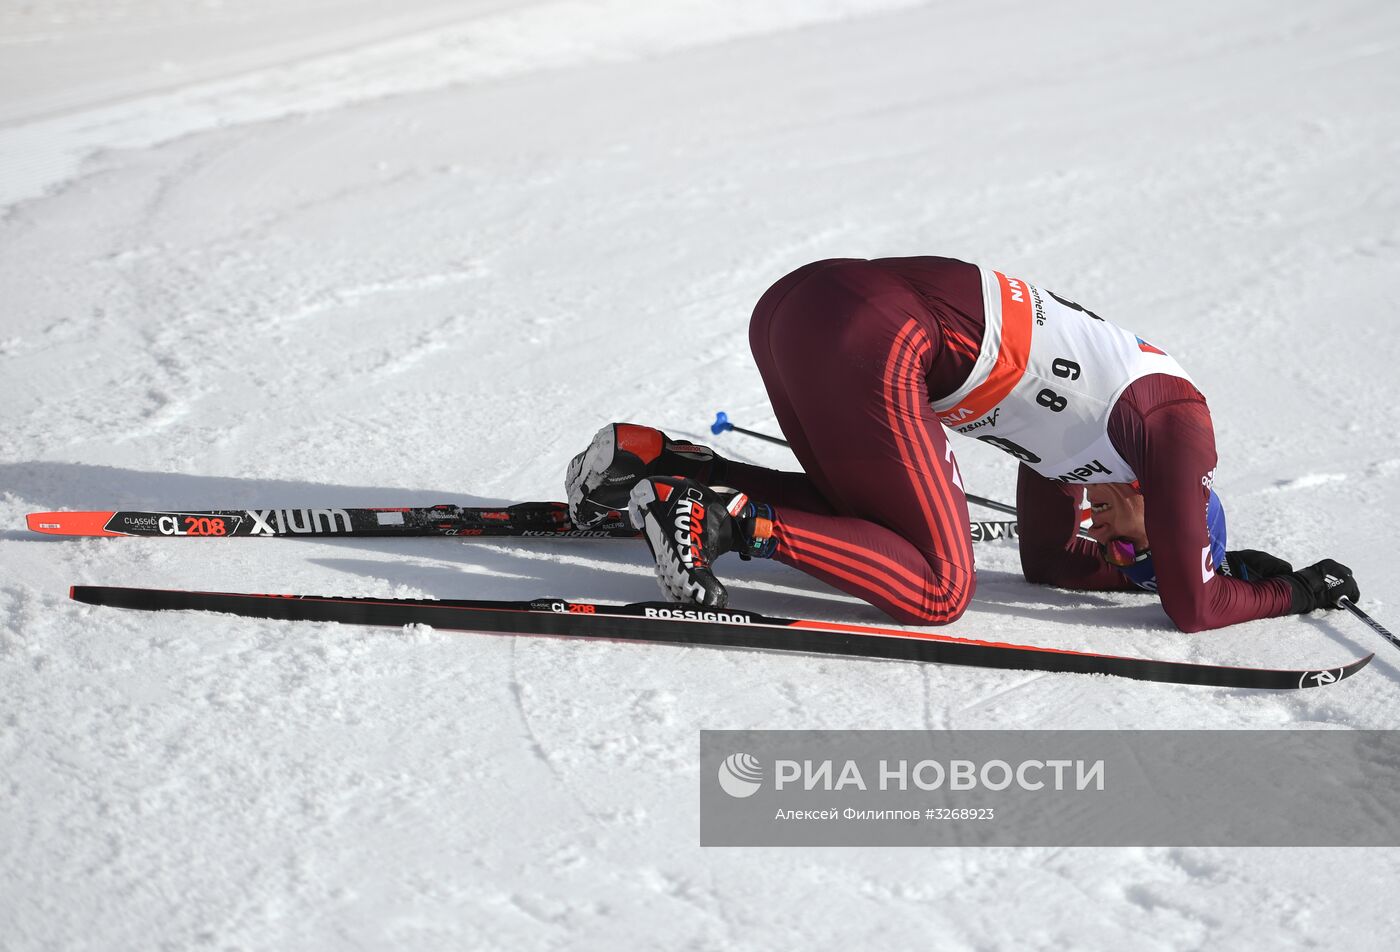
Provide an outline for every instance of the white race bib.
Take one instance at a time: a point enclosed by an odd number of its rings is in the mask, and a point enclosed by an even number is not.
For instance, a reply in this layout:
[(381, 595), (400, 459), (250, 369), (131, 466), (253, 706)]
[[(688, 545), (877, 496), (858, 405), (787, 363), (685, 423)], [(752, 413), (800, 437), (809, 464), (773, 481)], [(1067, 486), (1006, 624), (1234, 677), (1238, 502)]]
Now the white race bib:
[(1138, 478), (1107, 438), (1110, 410), (1127, 386), (1145, 375), (1160, 373), (1191, 380), (1177, 362), (1161, 350), (1076, 305), (1018, 279), (981, 267), (986, 325), (981, 349), (968, 380), (956, 392), (932, 404), (944, 425), (960, 433), (988, 442), (1020, 459), (1039, 474), (1066, 483), (1131, 482)]

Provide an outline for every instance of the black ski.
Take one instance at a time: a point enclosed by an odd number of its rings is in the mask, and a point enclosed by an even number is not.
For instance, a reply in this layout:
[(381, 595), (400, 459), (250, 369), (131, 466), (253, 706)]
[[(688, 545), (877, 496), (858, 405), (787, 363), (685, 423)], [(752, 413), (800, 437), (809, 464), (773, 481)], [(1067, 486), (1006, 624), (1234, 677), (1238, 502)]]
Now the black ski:
[(1053, 672), (1101, 674), (1149, 681), (1276, 690), (1316, 687), (1339, 682), (1365, 667), (1373, 654), (1330, 669), (1286, 670), (1164, 661), (967, 639), (932, 632), (773, 617), (737, 610), (713, 610), (658, 603), (611, 605), (543, 598), (531, 601), (429, 600), (220, 593), (134, 588), (74, 586), (69, 597), (90, 604), (149, 611), (171, 610), (212, 611), (258, 618), (388, 626), (422, 624), (441, 629), (758, 649)]
[(564, 502), (528, 502), (495, 508), (448, 505), (396, 508), (287, 508), (231, 510), (142, 510), (32, 513), (27, 516), (28, 528), (40, 533), (75, 536), (240, 537), (322, 537), (445, 536), (458, 537), (541, 536), (557, 538), (632, 538), (638, 533), (619, 515), (594, 528), (580, 529), (571, 524)]
[[(619, 513), (594, 528), (578, 528), (571, 523), (566, 504), (559, 502), (526, 502), (497, 508), (448, 505), (401, 508), (291, 508), (235, 510), (135, 510), (29, 513), (26, 520), (29, 530), (52, 535), (114, 537), (138, 536), (215, 538), (220, 537), (322, 537), (447, 536), (465, 539), (476, 537), (633, 538), (639, 535)], [(972, 542), (1018, 538), (1015, 521), (978, 521), (970, 524)]]

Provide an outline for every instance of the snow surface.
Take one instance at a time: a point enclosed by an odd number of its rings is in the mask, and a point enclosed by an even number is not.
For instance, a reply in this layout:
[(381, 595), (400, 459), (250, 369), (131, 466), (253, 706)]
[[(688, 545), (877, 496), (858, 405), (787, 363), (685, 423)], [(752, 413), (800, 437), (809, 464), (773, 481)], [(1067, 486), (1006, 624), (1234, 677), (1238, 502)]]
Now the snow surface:
[[(1188, 660), (1321, 665), (1380, 650), (1366, 673), (1332, 689), (1281, 696), (1069, 676), (716, 651), (115, 612), (68, 602), (70, 583), (440, 597), (651, 599), (657, 594), (643, 546), (616, 542), (59, 540), (29, 536), (23, 513), (52, 508), (382, 505), (559, 498), (564, 464), (604, 421), (629, 418), (700, 439), (715, 408), (759, 430), (774, 425), (744, 343), (748, 309), (772, 280), (813, 258), (934, 253), (984, 262), (1056, 288), (1172, 351), (1212, 399), (1234, 541), (1306, 561), (1332, 555), (1358, 568), (1366, 607), (1394, 625), (1395, 518), (1400, 509), (1400, 343), (1392, 301), (1400, 263), (1400, 7), (1383, 1), (919, 4), (894, 0), (472, 0), (41, 1), (0, 6), (0, 762), (0, 947), (7, 949), (290, 949), (818, 948), (1103, 949), (1394, 947), (1396, 851), (1172, 849), (700, 850), (696, 733), (703, 728), (1396, 728), (1400, 657), (1349, 618), (1317, 615), (1182, 636), (1151, 599), (1048, 591), (1020, 581), (1014, 547), (980, 546), (978, 600), (955, 634)], [(881, 616), (781, 565), (723, 565), (738, 607), (866, 623)], [(1014, 468), (997, 452), (959, 440), (961, 469), (972, 491), (1012, 500)], [(730, 435), (715, 441), (726, 454), (783, 467), (786, 451)]]

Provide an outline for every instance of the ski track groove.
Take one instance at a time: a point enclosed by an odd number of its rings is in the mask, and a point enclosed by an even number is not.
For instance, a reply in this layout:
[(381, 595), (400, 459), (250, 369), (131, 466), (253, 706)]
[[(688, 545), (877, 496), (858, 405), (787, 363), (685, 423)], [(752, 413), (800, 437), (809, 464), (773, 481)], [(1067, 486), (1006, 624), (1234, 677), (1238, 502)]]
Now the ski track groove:
[(510, 688), (516, 711), (524, 728), (533, 754), (546, 768), (579, 810), (590, 820), (596, 823), (602, 820), (601, 816), (592, 809), (579, 792), (572, 779), (563, 772), (549, 755), (534, 728), (526, 707), (524, 696), (525, 690), (518, 673), (518, 656), (520, 637), (511, 637)]

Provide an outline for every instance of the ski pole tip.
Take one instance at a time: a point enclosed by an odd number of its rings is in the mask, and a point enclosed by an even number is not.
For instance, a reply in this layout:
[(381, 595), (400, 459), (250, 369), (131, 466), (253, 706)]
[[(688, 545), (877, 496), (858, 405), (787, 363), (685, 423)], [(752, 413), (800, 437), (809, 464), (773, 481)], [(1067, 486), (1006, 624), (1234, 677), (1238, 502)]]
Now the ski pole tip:
[(734, 428), (734, 425), (729, 420), (725, 411), (718, 411), (715, 420), (710, 428), (712, 433), (716, 435)]

